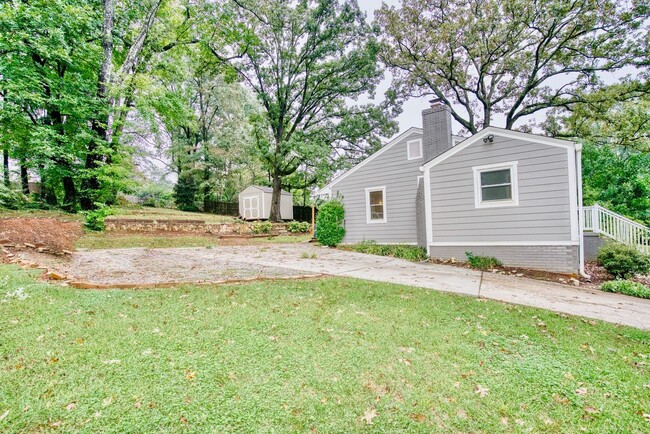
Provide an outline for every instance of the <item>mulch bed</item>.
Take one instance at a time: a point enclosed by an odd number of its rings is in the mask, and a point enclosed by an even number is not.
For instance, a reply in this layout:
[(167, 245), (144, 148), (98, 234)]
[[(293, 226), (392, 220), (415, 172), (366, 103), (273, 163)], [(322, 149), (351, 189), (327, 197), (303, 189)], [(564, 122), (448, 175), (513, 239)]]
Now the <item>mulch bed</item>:
[[(585, 262), (585, 273), (591, 277), (587, 279), (581, 276), (551, 272), (533, 269), (529, 269), (518, 267), (507, 267), (503, 266), (494, 268), (495, 271), (491, 270), (485, 272), (492, 272), (504, 275), (511, 275), (519, 277), (524, 277), (569, 285), (574, 286), (583, 286), (588, 288), (599, 289), (602, 283), (609, 281), (615, 278), (602, 267), (595, 262)], [(467, 262), (452, 261), (448, 259), (431, 259), (430, 262), (438, 264), (451, 265), (468, 269), (473, 269)], [(635, 276), (632, 280), (643, 284), (650, 287), (650, 276)], [(576, 285), (575, 281), (580, 283)]]

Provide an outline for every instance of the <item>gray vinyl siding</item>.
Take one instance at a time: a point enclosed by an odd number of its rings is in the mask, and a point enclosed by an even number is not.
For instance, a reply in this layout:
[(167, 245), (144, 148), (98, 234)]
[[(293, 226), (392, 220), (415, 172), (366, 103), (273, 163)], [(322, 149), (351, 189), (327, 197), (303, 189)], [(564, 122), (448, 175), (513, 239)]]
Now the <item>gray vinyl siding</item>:
[[(495, 135), (494, 143), (485, 144), (481, 142), (473, 144), (430, 169), (433, 243), (450, 242), (507, 242), (571, 241), (571, 205), (567, 148), (544, 145)], [(519, 206), (487, 208), (475, 208), (474, 175), (472, 167), (517, 161)]]
[[(418, 168), (425, 163), (423, 159), (407, 160), (407, 141), (422, 138), (421, 134), (413, 133), (387, 150), (331, 186), (332, 194), (341, 196), (345, 209), (345, 222), (346, 234), (343, 243), (353, 243), (372, 240), (378, 243), (417, 243), (416, 210), (417, 178), (422, 174)], [(366, 188), (385, 187), (385, 210), (387, 223), (366, 223)]]

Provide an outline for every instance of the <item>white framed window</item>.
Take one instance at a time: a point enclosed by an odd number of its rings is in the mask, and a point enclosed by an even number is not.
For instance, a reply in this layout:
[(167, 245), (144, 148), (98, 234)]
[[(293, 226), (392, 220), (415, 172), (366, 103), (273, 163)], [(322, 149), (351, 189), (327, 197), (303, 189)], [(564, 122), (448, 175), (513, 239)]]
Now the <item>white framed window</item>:
[(422, 142), (421, 138), (420, 139), (407, 141), (407, 160), (421, 159), (423, 157)]
[(366, 188), (366, 211), (367, 223), (387, 223), (386, 202), (386, 186), (380, 187)]
[(519, 206), (517, 168), (517, 161), (473, 167), (474, 179), (475, 208)]

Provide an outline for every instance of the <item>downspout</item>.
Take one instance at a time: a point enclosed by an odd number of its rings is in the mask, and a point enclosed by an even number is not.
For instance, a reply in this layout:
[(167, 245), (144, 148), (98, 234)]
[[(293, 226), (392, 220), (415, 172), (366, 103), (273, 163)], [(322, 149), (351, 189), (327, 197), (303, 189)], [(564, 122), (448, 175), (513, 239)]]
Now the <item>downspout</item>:
[(589, 279), (591, 276), (585, 273), (584, 236), (584, 222), (583, 199), (582, 176), (582, 144), (577, 143), (575, 148), (576, 156), (576, 171), (578, 194), (578, 223), (579, 245), (579, 272), (581, 276)]

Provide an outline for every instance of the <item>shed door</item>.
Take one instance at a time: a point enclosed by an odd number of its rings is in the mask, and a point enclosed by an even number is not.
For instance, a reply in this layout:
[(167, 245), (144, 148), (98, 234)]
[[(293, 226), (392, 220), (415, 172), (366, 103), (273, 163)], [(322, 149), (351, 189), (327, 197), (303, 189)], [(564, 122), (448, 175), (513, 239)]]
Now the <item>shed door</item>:
[(244, 219), (259, 219), (260, 217), (259, 200), (259, 196), (248, 196), (243, 198), (244, 212)]

